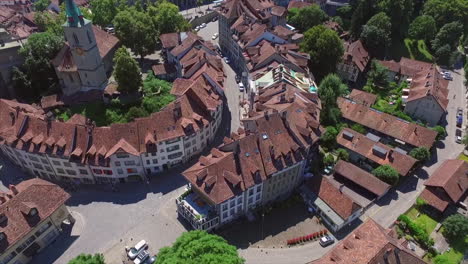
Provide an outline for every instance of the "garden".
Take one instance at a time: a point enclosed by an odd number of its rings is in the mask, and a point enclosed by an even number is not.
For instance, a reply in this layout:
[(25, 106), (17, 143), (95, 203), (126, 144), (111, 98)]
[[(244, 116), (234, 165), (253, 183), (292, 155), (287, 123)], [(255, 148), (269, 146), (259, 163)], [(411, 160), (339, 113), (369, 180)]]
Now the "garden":
[(74, 114), (80, 114), (96, 122), (96, 126), (108, 126), (115, 123), (125, 123), (133, 121), (136, 118), (149, 116), (152, 113), (160, 111), (165, 106), (175, 100), (175, 96), (170, 93), (172, 87), (172, 83), (155, 78), (153, 73), (149, 72), (147, 78), (143, 81), (142, 96), (138, 100), (128, 103), (124, 103), (117, 99), (113, 99), (108, 105), (103, 102), (93, 102), (85, 104), (73, 106), (64, 110), (56, 110), (56, 116), (61, 120), (66, 121), (71, 118)]

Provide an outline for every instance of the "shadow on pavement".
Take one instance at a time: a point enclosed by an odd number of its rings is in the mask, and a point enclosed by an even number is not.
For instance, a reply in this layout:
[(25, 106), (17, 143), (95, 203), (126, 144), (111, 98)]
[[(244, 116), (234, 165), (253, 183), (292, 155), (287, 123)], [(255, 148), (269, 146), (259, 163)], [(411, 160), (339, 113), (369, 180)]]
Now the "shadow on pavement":
[(57, 237), (55, 241), (51, 243), (51, 244), (38, 254), (32, 259), (31, 263), (53, 263), (77, 240), (79, 236), (72, 236), (71, 234), (72, 226), (66, 226), (61, 234)]
[(341, 240), (351, 233), (352, 231), (363, 223), (360, 218), (356, 218), (356, 219), (346, 226), (337, 232), (332, 235), (334, 235), (336, 239)]

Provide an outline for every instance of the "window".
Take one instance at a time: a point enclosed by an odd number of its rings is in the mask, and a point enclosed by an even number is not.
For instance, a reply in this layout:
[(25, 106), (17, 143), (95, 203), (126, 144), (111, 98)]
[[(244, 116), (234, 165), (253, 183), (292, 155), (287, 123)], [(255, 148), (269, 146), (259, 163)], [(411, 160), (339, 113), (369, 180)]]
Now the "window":
[(16, 252), (11, 252), (9, 255), (4, 258), (2, 262), (0, 262), (2, 264), (6, 264), (8, 263), (17, 255)]
[(66, 167), (72, 167), (71, 164), (72, 163), (67, 162), (63, 162), (63, 165)]
[(79, 173), (83, 175), (88, 175), (88, 171), (84, 169), (79, 169)]
[(124, 165), (128, 166), (132, 166), (135, 165), (135, 161), (126, 161), (125, 160)]
[(5, 239), (6, 236), (5, 236), (4, 232), (1, 232), (0, 235), (0, 240), (1, 242), (4, 238)]
[(259, 192), (260, 192), (262, 188), (261, 184), (260, 186), (259, 184), (256, 188), (258, 193)]
[(121, 162), (120, 161), (116, 161), (115, 164), (115, 166), (121, 166)]
[(34, 235), (30, 237), (29, 237), (25, 242), (16, 248), (16, 252), (19, 254), (26, 248), (31, 244), (33, 243), (35, 239)]
[(235, 214), (235, 210), (233, 207), (230, 211), (230, 215), (234, 215)]
[(177, 142), (181, 139), (180, 138), (176, 138), (171, 140), (166, 141), (166, 144), (169, 144)]
[(223, 213), (223, 218), (228, 218), (228, 213), (226, 212)]
[(179, 153), (176, 153), (168, 155), (169, 160), (170, 159), (173, 159), (181, 157), (183, 154), (182, 152), (177, 152)]
[(248, 204), (252, 204), (253, 202), (253, 197), (250, 197), (248, 200)]
[(55, 165), (59, 166), (62, 164), (58, 161), (54, 160), (51, 162)]
[(43, 170), (43, 169), (42, 165), (35, 163), (33, 163), (33, 165), (36, 169), (40, 169)]
[(254, 193), (254, 189), (253, 188), (249, 190), (249, 196), (252, 196)]
[(70, 175), (76, 175), (77, 174), (76, 171), (72, 170), (66, 170), (67, 174)]
[(242, 197), (239, 197), (237, 200), (237, 204), (241, 204), (242, 202)]
[(146, 164), (149, 165), (150, 164), (150, 160), (146, 160)]
[(117, 168), (117, 173), (119, 174), (123, 174), (123, 170), (119, 168), (118, 170)]
[(127, 173), (137, 173), (137, 170), (134, 168), (128, 168), (127, 171)]
[(102, 174), (102, 170), (98, 169), (93, 169), (93, 172), (96, 174)]
[(29, 156), (29, 159), (33, 161), (39, 162), (39, 159), (33, 156)]
[(191, 146), (191, 142), (187, 142), (184, 146), (185, 148), (189, 148)]
[(47, 163), (49, 162), (45, 159), (41, 158), (42, 163), (48, 164)]
[(33, 216), (37, 215), (38, 212), (36, 208), (32, 208), (29, 213), (29, 216)]
[(231, 207), (235, 207), (235, 205), (236, 201), (234, 200), (233, 199), (230, 203), (230, 207), (233, 208)]
[(57, 173), (64, 174), (65, 174), (65, 171), (63, 169), (59, 168), (55, 169), (57, 170)]
[(260, 200), (260, 194), (258, 194), (257, 193), (256, 198), (257, 201)]
[(107, 175), (113, 175), (113, 171), (111, 170), (103, 170), (103, 172)]
[(166, 149), (167, 152), (173, 152), (171, 151), (179, 150), (180, 146), (178, 145), (173, 145), (175, 146), (171, 146), (167, 148)]
[(115, 156), (117, 156), (117, 158), (127, 158), (130, 156), (128, 154), (124, 153), (119, 153)]
[(158, 160), (156, 159), (154, 159), (152, 160), (153, 164), (157, 164), (158, 162)]
[(52, 171), (51, 167), (47, 166), (44, 166), (47, 171), (52, 172)]

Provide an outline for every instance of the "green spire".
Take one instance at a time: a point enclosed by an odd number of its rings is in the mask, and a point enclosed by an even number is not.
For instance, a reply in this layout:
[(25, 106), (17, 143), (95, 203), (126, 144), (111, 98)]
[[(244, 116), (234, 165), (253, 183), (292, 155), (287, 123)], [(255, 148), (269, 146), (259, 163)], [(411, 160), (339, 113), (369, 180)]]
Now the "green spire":
[(80, 9), (78, 8), (74, 2), (74, 0), (65, 0), (67, 19), (67, 23), (69, 27), (79, 27), (78, 22), (82, 26), (85, 24), (83, 16), (81, 13)]

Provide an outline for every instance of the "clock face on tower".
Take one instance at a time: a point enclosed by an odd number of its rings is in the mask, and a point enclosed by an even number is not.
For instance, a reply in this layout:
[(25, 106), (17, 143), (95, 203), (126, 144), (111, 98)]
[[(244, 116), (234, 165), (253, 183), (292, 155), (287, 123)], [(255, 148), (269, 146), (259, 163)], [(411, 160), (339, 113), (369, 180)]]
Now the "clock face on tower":
[(75, 49), (77, 54), (81, 56), (84, 55), (85, 51), (81, 48), (77, 48)]

